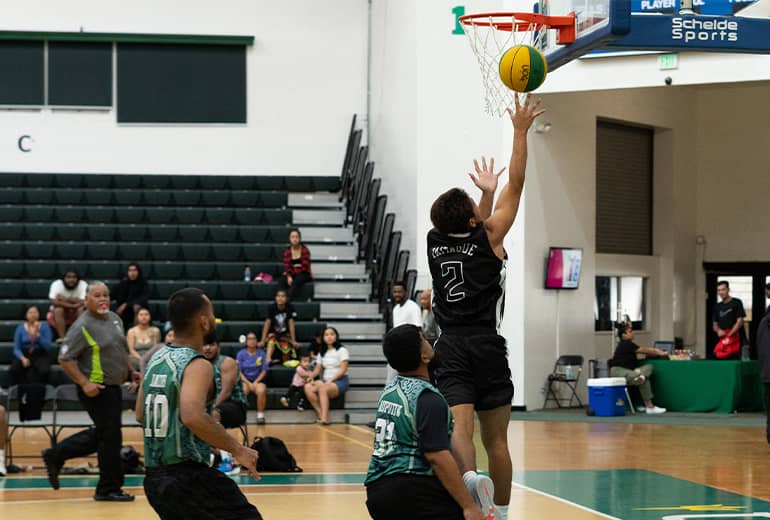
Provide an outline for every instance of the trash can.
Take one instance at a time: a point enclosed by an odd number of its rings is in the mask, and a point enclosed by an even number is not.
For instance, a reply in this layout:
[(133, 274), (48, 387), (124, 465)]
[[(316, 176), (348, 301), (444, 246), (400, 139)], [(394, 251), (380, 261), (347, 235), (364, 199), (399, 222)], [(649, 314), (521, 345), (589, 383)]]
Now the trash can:
[(625, 378), (611, 378), (593, 378), (587, 380), (589, 399), (589, 415), (592, 410), (592, 415), (605, 417), (612, 416), (625, 416), (625, 398), (626, 382)]

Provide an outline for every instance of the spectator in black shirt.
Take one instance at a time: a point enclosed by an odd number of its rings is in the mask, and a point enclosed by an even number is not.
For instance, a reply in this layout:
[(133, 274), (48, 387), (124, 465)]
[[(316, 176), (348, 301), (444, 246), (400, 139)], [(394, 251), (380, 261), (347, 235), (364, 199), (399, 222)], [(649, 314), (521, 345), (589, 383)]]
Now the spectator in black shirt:
[(140, 266), (135, 261), (128, 264), (126, 277), (122, 279), (112, 292), (117, 306), (115, 313), (121, 317), (124, 325), (124, 329), (129, 330), (135, 323), (135, 317), (141, 308), (149, 308), (149, 287), (147, 282), (142, 273)]
[[(720, 301), (714, 306), (712, 318), (712, 327), (715, 333), (719, 336), (720, 340), (726, 336), (731, 337), (737, 334), (740, 340), (740, 346), (748, 344), (744, 329), (744, 319), (746, 315), (742, 301), (740, 299), (731, 297), (730, 292), (729, 282), (725, 281), (720, 281), (717, 285), (717, 290)], [(740, 349), (733, 355), (729, 357), (733, 359), (740, 359)]]
[[(767, 283), (765, 287), (766, 295), (766, 299), (770, 300), (770, 283)], [(766, 310), (766, 315), (770, 315), (770, 306), (769, 304)]]
[(767, 418), (766, 431), (766, 436), (768, 444), (770, 444), (770, 313), (763, 317), (758, 326), (757, 331), (757, 350), (760, 367), (760, 374), (765, 390), (765, 402)]
[(270, 306), (263, 328), (261, 340), (259, 346), (266, 346), (266, 353), (270, 364), (286, 364), (295, 367), (298, 363), (296, 349), (299, 345), (296, 340), (295, 329), (296, 312), (292, 304), (288, 302), (287, 292), (283, 290), (278, 290), (275, 295), (275, 303)]
[(664, 413), (666, 409), (655, 406), (652, 401), (653, 395), (649, 379), (653, 371), (653, 367), (649, 365), (640, 366), (637, 353), (662, 356), (667, 355), (661, 349), (646, 347), (641, 347), (633, 343), (634, 335), (632, 328), (625, 323), (618, 324), (620, 340), (612, 359), (610, 373), (611, 377), (624, 377), (628, 385), (638, 386), (648, 414), (657, 414)]

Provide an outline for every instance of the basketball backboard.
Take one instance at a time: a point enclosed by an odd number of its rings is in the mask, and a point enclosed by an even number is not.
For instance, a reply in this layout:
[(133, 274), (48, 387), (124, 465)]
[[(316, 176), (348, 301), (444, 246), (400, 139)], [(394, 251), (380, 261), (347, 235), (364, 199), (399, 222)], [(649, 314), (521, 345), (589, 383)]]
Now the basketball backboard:
[(556, 42), (555, 31), (549, 29), (547, 37), (542, 39), (542, 49), (548, 60), (549, 72), (595, 49), (622, 51), (661, 51), (674, 52), (697, 51), (730, 52), (765, 54), (770, 52), (770, 0), (680, 0), (648, 0), (538, 0), (533, 11), (552, 16), (574, 12), (576, 16), (576, 39), (572, 44), (562, 45)]

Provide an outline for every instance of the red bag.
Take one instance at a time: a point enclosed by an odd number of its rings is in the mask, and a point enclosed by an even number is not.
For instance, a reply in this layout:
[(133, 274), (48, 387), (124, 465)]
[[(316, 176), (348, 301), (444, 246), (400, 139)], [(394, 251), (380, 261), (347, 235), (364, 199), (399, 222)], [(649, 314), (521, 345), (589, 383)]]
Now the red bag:
[(729, 358), (740, 352), (741, 347), (740, 334), (737, 333), (731, 336), (725, 336), (719, 339), (715, 347), (714, 352), (717, 359), (724, 359)]

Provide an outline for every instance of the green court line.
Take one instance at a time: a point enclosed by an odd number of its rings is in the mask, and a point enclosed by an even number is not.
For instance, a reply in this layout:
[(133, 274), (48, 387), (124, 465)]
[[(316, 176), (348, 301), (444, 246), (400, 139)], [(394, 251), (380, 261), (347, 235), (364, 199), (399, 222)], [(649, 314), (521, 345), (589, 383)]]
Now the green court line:
[(525, 486), (574, 503), (595, 511), (626, 520), (659, 520), (666, 516), (700, 514), (712, 515), (734, 513), (744, 514), (770, 511), (770, 502), (702, 485), (646, 470), (627, 469), (623, 470), (603, 470), (537, 471), (515, 472), (514, 481)]
[[(625, 520), (659, 520), (666, 516), (700, 514), (716, 515), (770, 512), (770, 502), (717, 489), (646, 470), (628, 469), (616, 470), (527, 471), (514, 473), (514, 482), (527, 488), (550, 495), (600, 513)], [(239, 485), (248, 487), (275, 486), (308, 486), (363, 485), (365, 473), (265, 473), (260, 481), (254, 481), (250, 476), (233, 477)], [(0, 480), (0, 490), (46, 489), (50, 486), (46, 477), (9, 477)], [(95, 488), (98, 479), (96, 475), (80, 476), (62, 476), (61, 488)], [(143, 476), (131, 475), (125, 477), (125, 487), (142, 487)]]

